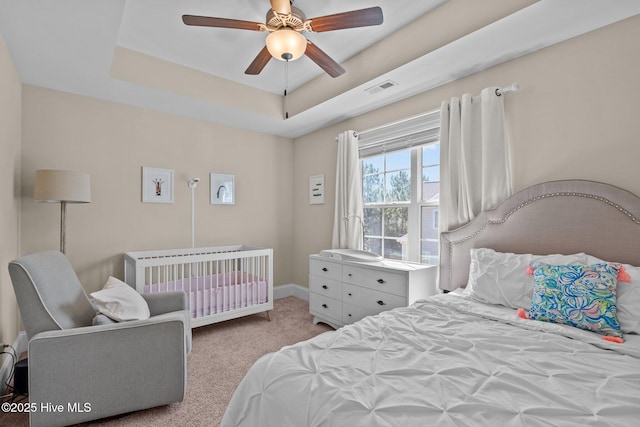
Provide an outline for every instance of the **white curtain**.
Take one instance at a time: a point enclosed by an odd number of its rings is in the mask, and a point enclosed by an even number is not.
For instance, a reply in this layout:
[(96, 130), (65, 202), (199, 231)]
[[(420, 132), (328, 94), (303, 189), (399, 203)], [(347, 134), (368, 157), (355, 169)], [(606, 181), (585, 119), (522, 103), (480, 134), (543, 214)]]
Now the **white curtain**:
[(362, 181), (358, 149), (358, 137), (354, 131), (350, 130), (339, 134), (338, 139), (338, 149), (336, 175), (336, 193), (332, 248), (363, 249), (363, 212)]
[(495, 86), (483, 90), (480, 96), (475, 98), (465, 93), (461, 98), (453, 97), (450, 102), (443, 102), (441, 108), (441, 166), (439, 232), (449, 231), (467, 223), (482, 211), (495, 208), (512, 194), (512, 188), (509, 155), (504, 116), (504, 95), (497, 95)]

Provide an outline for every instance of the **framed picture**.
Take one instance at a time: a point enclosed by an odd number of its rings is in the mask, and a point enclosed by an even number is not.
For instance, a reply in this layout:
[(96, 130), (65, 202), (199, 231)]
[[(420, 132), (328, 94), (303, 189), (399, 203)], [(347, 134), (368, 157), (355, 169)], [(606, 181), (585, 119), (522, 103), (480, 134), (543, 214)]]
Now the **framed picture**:
[(174, 180), (174, 171), (170, 169), (153, 168), (147, 167), (142, 167), (142, 202), (147, 203), (174, 203), (174, 197), (173, 188)]
[(324, 204), (325, 200), (324, 198), (325, 190), (324, 179), (324, 175), (318, 175), (314, 176), (310, 176), (309, 181), (309, 204)]
[(219, 174), (211, 173), (210, 178), (211, 204), (222, 204), (233, 205), (235, 202), (234, 189), (235, 191), (234, 175), (224, 174)]

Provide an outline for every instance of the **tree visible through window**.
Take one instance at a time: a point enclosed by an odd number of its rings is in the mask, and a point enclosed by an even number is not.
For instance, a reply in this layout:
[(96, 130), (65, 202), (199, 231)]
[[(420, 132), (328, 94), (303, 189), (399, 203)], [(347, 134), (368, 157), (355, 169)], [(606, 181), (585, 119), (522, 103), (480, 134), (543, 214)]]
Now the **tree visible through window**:
[[(439, 196), (439, 143), (426, 146), (395, 151), (362, 159), (363, 198), (364, 204), (364, 249), (382, 255), (386, 258), (410, 260), (426, 263), (437, 263), (438, 247), (437, 219)], [(419, 176), (422, 172), (421, 188), (412, 188), (412, 176)]]
[(364, 213), (365, 223), (365, 231), (364, 248), (369, 251), (381, 254), (386, 258), (402, 259), (402, 243), (398, 240), (408, 232), (408, 205), (411, 199), (411, 188), (410, 184), (411, 168), (411, 157), (409, 149), (388, 154), (363, 159), (363, 198), (365, 205)]

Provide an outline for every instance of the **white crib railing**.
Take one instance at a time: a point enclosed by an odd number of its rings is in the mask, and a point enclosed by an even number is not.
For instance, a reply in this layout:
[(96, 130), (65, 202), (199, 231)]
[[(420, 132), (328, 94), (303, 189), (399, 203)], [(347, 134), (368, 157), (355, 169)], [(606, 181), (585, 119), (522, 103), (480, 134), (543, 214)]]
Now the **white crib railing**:
[(200, 248), (130, 252), (125, 253), (125, 282), (143, 294), (170, 291), (180, 291), (185, 292), (192, 318), (191, 327), (201, 326), (273, 309), (273, 249), (244, 245), (225, 246)]

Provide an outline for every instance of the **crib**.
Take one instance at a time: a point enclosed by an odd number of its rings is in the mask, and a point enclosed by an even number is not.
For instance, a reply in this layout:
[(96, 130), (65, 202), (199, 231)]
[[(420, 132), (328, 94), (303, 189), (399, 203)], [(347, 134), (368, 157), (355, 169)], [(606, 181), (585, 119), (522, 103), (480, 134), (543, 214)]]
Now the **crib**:
[(196, 327), (266, 311), (273, 310), (273, 249), (244, 245), (224, 246), (182, 249), (127, 252), (124, 256), (125, 282), (136, 289), (139, 293), (146, 294), (171, 291), (182, 291), (186, 294), (192, 319), (191, 326)]

